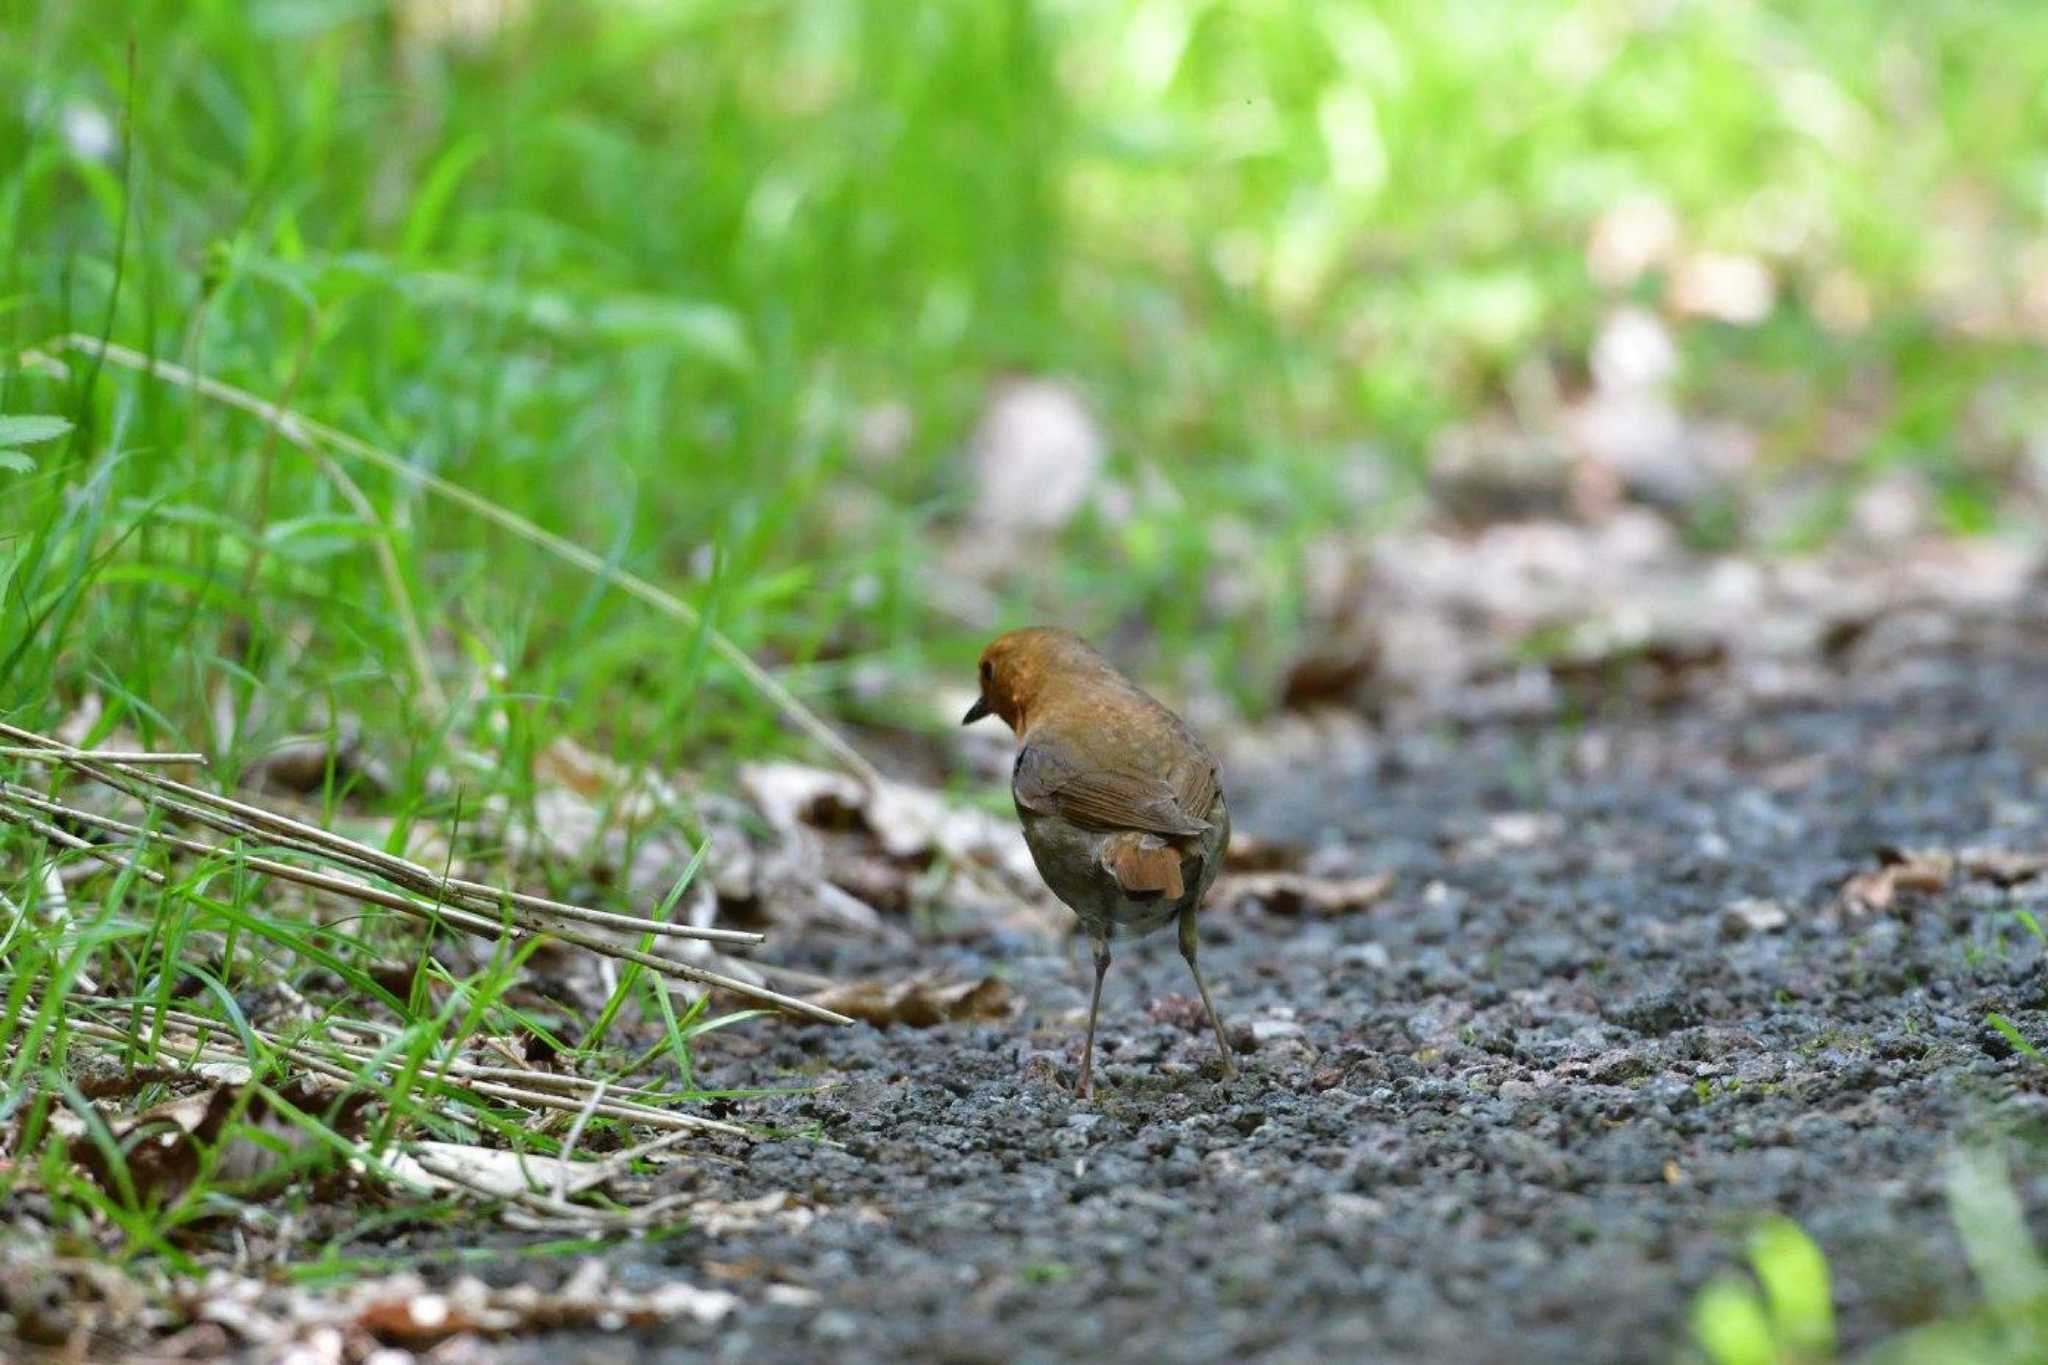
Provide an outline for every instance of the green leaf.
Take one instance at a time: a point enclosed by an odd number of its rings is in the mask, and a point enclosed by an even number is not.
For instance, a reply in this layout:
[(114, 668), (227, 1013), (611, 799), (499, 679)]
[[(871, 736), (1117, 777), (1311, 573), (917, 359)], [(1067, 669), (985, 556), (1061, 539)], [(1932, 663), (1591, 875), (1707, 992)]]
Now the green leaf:
[(1812, 1356), (1827, 1356), (1834, 1348), (1834, 1332), (1829, 1271), (1823, 1252), (1797, 1223), (1782, 1217), (1772, 1217), (1757, 1228), (1750, 1241), (1750, 1262), (1765, 1292), (1776, 1339), (1782, 1345)]
[(1755, 1292), (1739, 1278), (1725, 1275), (1709, 1282), (1696, 1297), (1691, 1314), (1694, 1337), (1713, 1365), (1775, 1365), (1777, 1354), (1769, 1320)]
[(25, 474), (33, 473), (36, 467), (34, 459), (20, 451), (8, 449), (0, 449), (0, 470), (8, 470)]
[(1987, 1015), (1986, 1023), (2006, 1037), (2009, 1042), (2021, 1053), (2037, 1060), (2044, 1060), (2042, 1052), (2025, 1038), (2011, 1021), (2001, 1014), (1993, 1012)]
[(2037, 1302), (2048, 1292), (2048, 1270), (2028, 1228), (2025, 1214), (2003, 1154), (1991, 1148), (1967, 1147), (1952, 1151), (1946, 1161), (1946, 1190), (1950, 1212), (1967, 1259), (1994, 1311), (2011, 1311), (2015, 1306)]
[(73, 424), (65, 418), (47, 415), (0, 415), (0, 447), (8, 448), (45, 442), (63, 436), (71, 430)]

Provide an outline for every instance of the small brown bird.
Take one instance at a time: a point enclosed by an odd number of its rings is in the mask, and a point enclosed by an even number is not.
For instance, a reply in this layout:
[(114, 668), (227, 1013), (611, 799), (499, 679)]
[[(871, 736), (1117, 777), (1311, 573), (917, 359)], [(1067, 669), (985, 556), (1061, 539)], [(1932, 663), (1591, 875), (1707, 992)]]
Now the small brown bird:
[(1181, 718), (1128, 680), (1080, 637), (1061, 628), (1035, 627), (1005, 633), (987, 646), (979, 660), (980, 696), (962, 720), (966, 725), (993, 713), (1009, 725), (1022, 743), (1011, 778), (1015, 802), (1035, 864), (1056, 896), (1075, 912), (1094, 945), (1095, 979), (1078, 1088), (1083, 1098), (1092, 1094), (1092, 1050), (1111, 937), (1143, 935), (1177, 918), (1180, 947), (1215, 1032), (1227, 1076), (1237, 1071), (1197, 963), (1196, 909), (1220, 866), (1231, 828), (1216, 759)]

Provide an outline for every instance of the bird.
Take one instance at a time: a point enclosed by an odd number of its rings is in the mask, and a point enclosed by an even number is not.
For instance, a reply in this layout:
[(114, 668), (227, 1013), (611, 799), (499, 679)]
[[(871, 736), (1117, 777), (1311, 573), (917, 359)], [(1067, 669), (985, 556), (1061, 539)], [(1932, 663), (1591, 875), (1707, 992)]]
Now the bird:
[(1112, 938), (1141, 936), (1177, 920), (1179, 944), (1217, 1041), (1226, 1077), (1238, 1071), (1198, 963), (1196, 911), (1219, 869), (1231, 830), (1217, 759), (1182, 718), (1130, 681), (1078, 634), (1060, 627), (1036, 626), (1005, 632), (987, 645), (979, 659), (979, 696), (961, 720), (966, 725), (995, 714), (1011, 728), (1020, 743), (1012, 774), (1012, 794), (1032, 859), (1053, 894), (1073, 911), (1093, 945), (1095, 974), (1077, 1090), (1083, 1099), (1093, 1096), (1092, 1053)]

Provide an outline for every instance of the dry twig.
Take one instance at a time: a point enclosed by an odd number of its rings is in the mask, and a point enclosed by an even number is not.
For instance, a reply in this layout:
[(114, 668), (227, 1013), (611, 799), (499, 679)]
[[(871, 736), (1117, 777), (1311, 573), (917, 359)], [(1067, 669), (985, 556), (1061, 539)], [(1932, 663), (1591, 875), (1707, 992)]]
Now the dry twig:
[[(43, 832), (55, 828), (29, 812), (71, 821), (198, 856), (231, 859), (258, 873), (490, 938), (546, 936), (607, 957), (633, 962), (661, 974), (725, 990), (827, 1023), (851, 1023), (845, 1015), (735, 976), (590, 935), (568, 926), (573, 922), (622, 933), (743, 944), (759, 943), (763, 936), (741, 931), (705, 928), (595, 910), (440, 875), (420, 865), (321, 828), (184, 784), (132, 765), (96, 762), (30, 731), (0, 722), (0, 735), (49, 751), (70, 768), (171, 814), (227, 835), (342, 864), (347, 869), (390, 882), (411, 895), (387, 891), (337, 876), (136, 825), (55, 802), (19, 784), (0, 782), (0, 811)], [(63, 842), (103, 858), (99, 847), (66, 835)]]

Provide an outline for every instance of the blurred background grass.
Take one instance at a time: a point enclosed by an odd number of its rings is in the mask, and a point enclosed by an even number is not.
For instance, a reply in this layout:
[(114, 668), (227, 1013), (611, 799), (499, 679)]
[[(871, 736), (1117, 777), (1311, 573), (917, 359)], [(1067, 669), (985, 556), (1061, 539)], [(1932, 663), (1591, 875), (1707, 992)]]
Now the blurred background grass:
[[(367, 438), (687, 595), (817, 705), (878, 728), (929, 725), (921, 679), (959, 675), (993, 626), (1050, 617), (1112, 640), (1138, 672), (1258, 712), (1299, 641), (1306, 556), (1439, 507), (1447, 469), (1578, 462), (1605, 449), (1585, 402), (1606, 388), (1651, 395), (1614, 419), (1677, 426), (1679, 460), (1607, 461), (1662, 500), (1700, 546), (1801, 549), (1856, 530), (1860, 496), (1908, 472), (1934, 531), (1980, 533), (2032, 515), (2048, 446), (2048, 9), (2027, 0), (1911, 4), (1512, 0), (1366, 5), (1184, 0), (670, 0), (582, 6), (483, 0), (6, 0), (0, 81), (0, 412), (69, 416), (77, 429), (0, 467), (0, 707), (34, 726), (96, 691), (154, 734), (245, 749), (320, 714), (359, 716), (393, 737), (418, 718), (401, 623), (370, 543), (387, 537), (444, 678), (505, 741), (567, 727), (660, 762), (780, 744), (773, 716), (747, 688), (699, 686), (687, 632), (377, 470), (349, 466), (387, 527), (367, 524), (330, 477), (250, 419), (74, 354), (64, 379), (17, 368), (21, 349), (74, 329), (169, 357)], [(971, 449), (1000, 383), (1045, 376), (1105, 457), (1076, 506), (987, 556)]]

